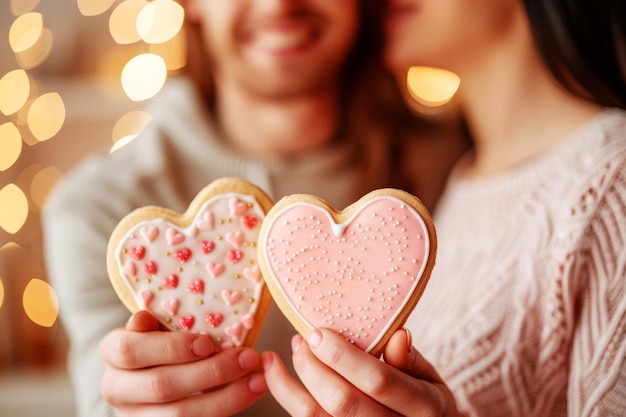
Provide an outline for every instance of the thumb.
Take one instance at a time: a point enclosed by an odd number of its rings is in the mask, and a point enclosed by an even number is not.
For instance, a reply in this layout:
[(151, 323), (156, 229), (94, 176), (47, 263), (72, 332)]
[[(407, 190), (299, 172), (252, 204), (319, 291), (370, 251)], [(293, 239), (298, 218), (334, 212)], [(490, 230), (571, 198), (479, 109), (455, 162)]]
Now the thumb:
[(442, 379), (434, 368), (412, 345), (412, 335), (408, 329), (403, 328), (396, 331), (391, 337), (384, 351), (384, 361), (388, 364), (414, 377), (434, 383), (441, 383)]
[(128, 321), (125, 326), (126, 330), (138, 332), (148, 332), (152, 331), (163, 330), (159, 322), (153, 315), (146, 311), (140, 311), (133, 314)]

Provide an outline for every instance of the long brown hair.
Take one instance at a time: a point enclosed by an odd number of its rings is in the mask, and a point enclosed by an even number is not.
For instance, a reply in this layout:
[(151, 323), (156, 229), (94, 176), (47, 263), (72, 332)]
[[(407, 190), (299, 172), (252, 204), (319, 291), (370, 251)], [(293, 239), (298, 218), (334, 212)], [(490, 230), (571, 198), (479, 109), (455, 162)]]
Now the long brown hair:
[(544, 61), (558, 82), (571, 93), (604, 106), (626, 108), (626, 0), (605, 0), (601, 2), (574, 0), (525, 0), (524, 2), (535, 40)]

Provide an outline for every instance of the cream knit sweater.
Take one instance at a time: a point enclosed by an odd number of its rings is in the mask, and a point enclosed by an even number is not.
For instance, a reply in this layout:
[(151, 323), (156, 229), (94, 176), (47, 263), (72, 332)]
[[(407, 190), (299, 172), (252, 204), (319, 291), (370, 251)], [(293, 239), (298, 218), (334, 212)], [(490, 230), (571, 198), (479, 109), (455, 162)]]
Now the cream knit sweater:
[(457, 169), (438, 208), (435, 218), (439, 239), (438, 261), (426, 291), (407, 325), (414, 334), (415, 345), (435, 366), (454, 392), (460, 409), (472, 416), (626, 416), (626, 111), (607, 110), (582, 128), (567, 141), (544, 155), (527, 162), (508, 173), (480, 181), (463, 179)]

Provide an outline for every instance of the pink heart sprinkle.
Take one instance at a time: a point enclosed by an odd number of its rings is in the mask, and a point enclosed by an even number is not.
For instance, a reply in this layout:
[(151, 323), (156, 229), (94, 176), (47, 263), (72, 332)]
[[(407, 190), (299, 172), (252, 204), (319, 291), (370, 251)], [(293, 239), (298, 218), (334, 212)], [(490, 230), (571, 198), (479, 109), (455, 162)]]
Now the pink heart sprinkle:
[(242, 332), (243, 330), (243, 325), (240, 323), (236, 323), (231, 326), (227, 327), (225, 330), (225, 334), (229, 336), (238, 342), (240, 341)]
[(226, 305), (231, 306), (237, 302), (241, 299), (242, 295), (240, 292), (236, 291), (232, 291), (228, 289), (224, 289), (221, 293), (222, 298), (226, 304)]
[(187, 262), (191, 256), (192, 254), (191, 250), (187, 248), (182, 248), (184, 249), (177, 250), (174, 255), (179, 262), (183, 264)]
[(203, 215), (202, 219), (198, 220), (197, 225), (198, 230), (207, 231), (213, 230), (214, 228), (214, 217), (212, 213), (210, 212), (205, 212)]
[(145, 247), (141, 246), (137, 246), (137, 247), (130, 248), (128, 252), (135, 260), (142, 260), (145, 254)]
[(200, 295), (204, 293), (205, 286), (203, 281), (200, 279), (196, 279), (195, 281), (190, 284), (187, 288), (187, 290), (195, 294), (196, 294)]
[(245, 215), (241, 217), (240, 218), (240, 222), (243, 228), (250, 230), (254, 228), (258, 221), (258, 218), (255, 216)]
[(242, 245), (244, 236), (243, 232), (239, 231), (235, 231), (237, 232), (227, 233), (225, 236), (225, 240), (233, 246), (233, 247), (238, 248)]
[(155, 226), (150, 226), (146, 227), (141, 227), (140, 229), (140, 233), (147, 243), (151, 243), (155, 240), (159, 233), (159, 229)]
[(170, 275), (163, 279), (163, 285), (168, 288), (173, 289), (177, 288), (179, 283), (179, 279), (177, 275), (175, 274), (170, 274)]
[(206, 270), (208, 271), (212, 278), (216, 278), (220, 276), (225, 270), (225, 266), (224, 265), (220, 263), (216, 263), (208, 262), (206, 265)]
[(166, 238), (169, 245), (175, 245), (183, 242), (185, 238), (183, 234), (172, 228), (168, 228), (166, 232)]
[(242, 317), (240, 321), (246, 329), (251, 329), (253, 328), (255, 323), (254, 316), (253, 314), (249, 313)]
[(155, 261), (150, 261), (145, 264), (144, 265), (144, 271), (149, 274), (151, 275), (155, 275), (157, 272), (157, 266)]
[(177, 313), (180, 303), (178, 299), (168, 299), (170, 300), (165, 300), (161, 303), (161, 307), (168, 313), (174, 317)]
[(244, 269), (243, 273), (246, 278), (255, 283), (256, 283), (260, 282), (261, 278), (260, 268), (256, 265), (252, 267)]
[(227, 257), (231, 264), (235, 264), (239, 262), (243, 257), (243, 252), (236, 250), (230, 249), (227, 253)]
[(136, 274), (136, 267), (134, 263), (130, 260), (128, 260), (124, 265), (123, 270), (125, 274), (129, 277), (134, 277)]
[(232, 197), (229, 201), (229, 208), (230, 206), (231, 215), (242, 215), (246, 213), (248, 209), (248, 205), (244, 202), (242, 202), (239, 198), (235, 197)]
[(193, 326), (195, 322), (195, 318), (193, 316), (189, 315), (187, 316), (181, 317), (179, 320), (179, 324), (182, 329), (186, 330), (190, 330)]
[(219, 313), (207, 313), (205, 317), (205, 319), (213, 329), (217, 327), (222, 323), (223, 319), (223, 315)]
[(211, 241), (202, 241), (199, 243), (199, 247), (201, 251), (205, 254), (207, 254), (213, 251), (215, 247), (215, 243)]
[(154, 293), (151, 291), (141, 291), (139, 294), (141, 299), (143, 303), (143, 308), (147, 307), (150, 303), (154, 297)]

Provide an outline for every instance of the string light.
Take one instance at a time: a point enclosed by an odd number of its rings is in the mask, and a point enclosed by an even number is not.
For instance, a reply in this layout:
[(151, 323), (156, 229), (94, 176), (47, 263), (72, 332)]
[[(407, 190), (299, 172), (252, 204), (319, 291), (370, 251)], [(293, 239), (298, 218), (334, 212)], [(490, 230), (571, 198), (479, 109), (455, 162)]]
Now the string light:
[(429, 67), (413, 67), (409, 69), (407, 76), (407, 87), (410, 94), (418, 103), (424, 106), (432, 108), (441, 107), (448, 103), (455, 95), (460, 85), (460, 79), (455, 73), (441, 69)]
[(16, 185), (12, 183), (0, 188), (0, 227), (10, 234), (16, 234), (23, 226), (28, 216), (28, 201), (22, 190)]
[(16, 69), (5, 74), (0, 80), (0, 111), (7, 116), (16, 113), (24, 106), (30, 95), (30, 81), (27, 72), (22, 69)]
[(54, 291), (49, 284), (42, 280), (33, 278), (27, 285), (23, 293), (23, 307), (26, 314), (30, 320), (42, 327), (52, 327), (57, 319), (58, 313), (58, 300)]
[(13, 122), (6, 122), (0, 126), (0, 148), (2, 151), (0, 154), (0, 171), (4, 171), (11, 167), (17, 161), (22, 150), (22, 140), (18, 129)]

